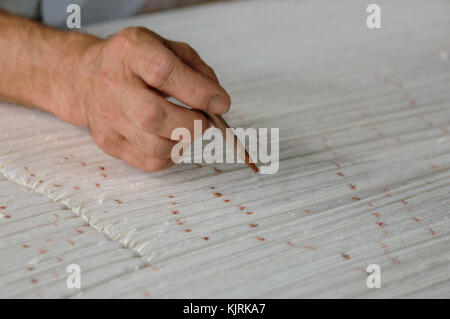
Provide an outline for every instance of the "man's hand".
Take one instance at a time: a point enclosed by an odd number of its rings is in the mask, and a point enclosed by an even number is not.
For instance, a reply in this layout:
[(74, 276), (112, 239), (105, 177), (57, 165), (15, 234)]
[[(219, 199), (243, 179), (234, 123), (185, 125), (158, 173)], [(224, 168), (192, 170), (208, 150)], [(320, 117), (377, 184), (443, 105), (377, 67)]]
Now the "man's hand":
[(112, 156), (121, 158), (134, 167), (149, 171), (161, 170), (173, 164), (170, 155), (175, 142), (170, 139), (173, 130), (179, 127), (188, 128), (193, 136), (194, 120), (203, 120), (203, 130), (210, 126), (205, 117), (199, 112), (169, 102), (165, 97), (170, 96), (195, 109), (221, 114), (228, 111), (230, 104), (230, 97), (219, 84), (213, 70), (204, 63), (193, 49), (184, 43), (169, 41), (144, 28), (127, 28), (108, 39), (88, 48), (82, 56), (77, 80), (75, 85), (78, 89), (74, 91), (79, 98), (77, 107), (81, 108), (82, 117), (80, 124), (88, 126), (95, 141), (99, 147)]
[[(14, 61), (16, 65), (27, 69), (21, 73), (32, 76), (27, 87), (11, 84), (11, 80), (27, 82), (17, 76), (17, 70), (11, 70), (11, 78), (0, 79), (0, 96), (5, 100), (36, 107), (53, 113), (62, 119), (76, 125), (88, 126), (94, 140), (101, 149), (112, 156), (123, 159), (132, 166), (148, 171), (157, 171), (173, 165), (170, 154), (175, 141), (170, 140), (172, 130), (181, 126), (193, 132), (195, 120), (202, 120), (204, 131), (210, 124), (199, 110), (220, 114), (227, 112), (231, 104), (230, 97), (220, 85), (213, 70), (203, 62), (197, 53), (185, 43), (169, 41), (144, 28), (128, 28), (105, 40), (86, 35), (57, 31), (11, 15), (4, 17), (0, 11), (0, 29), (5, 20), (17, 19), (9, 24), (9, 33), (15, 33), (11, 23), (20, 29), (19, 22), (31, 24), (22, 31), (19, 38), (38, 34), (42, 36), (42, 41), (35, 42), (30, 55), (19, 44), (15, 54), (21, 54), (21, 61)], [(168, 95), (191, 107), (190, 109), (172, 103), (167, 100)], [(9, 35), (0, 31), (0, 49), (4, 52), (1, 41)], [(12, 64), (0, 56), (0, 63)], [(56, 46), (46, 52), (49, 42)], [(35, 95), (29, 92), (35, 90)]]

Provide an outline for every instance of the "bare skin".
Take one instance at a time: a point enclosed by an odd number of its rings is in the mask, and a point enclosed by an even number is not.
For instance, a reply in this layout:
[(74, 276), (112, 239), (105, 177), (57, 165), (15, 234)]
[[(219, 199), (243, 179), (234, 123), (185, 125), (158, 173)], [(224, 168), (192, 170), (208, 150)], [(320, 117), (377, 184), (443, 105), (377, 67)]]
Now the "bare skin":
[[(214, 72), (189, 45), (181, 42), (170, 41), (145, 28), (127, 28), (106, 40), (80, 33), (59, 31), (0, 10), (0, 100), (36, 108), (53, 114), (65, 121), (75, 125), (88, 127), (95, 142), (103, 151), (114, 157), (122, 159), (132, 166), (147, 171), (158, 171), (174, 165), (169, 155), (176, 142), (170, 139), (172, 130), (181, 127), (189, 129), (193, 137), (194, 120), (202, 120), (204, 130), (211, 125), (197, 109), (217, 114), (228, 112), (231, 102), (230, 97), (220, 85)], [(165, 100), (168, 95), (193, 108), (188, 109)]]

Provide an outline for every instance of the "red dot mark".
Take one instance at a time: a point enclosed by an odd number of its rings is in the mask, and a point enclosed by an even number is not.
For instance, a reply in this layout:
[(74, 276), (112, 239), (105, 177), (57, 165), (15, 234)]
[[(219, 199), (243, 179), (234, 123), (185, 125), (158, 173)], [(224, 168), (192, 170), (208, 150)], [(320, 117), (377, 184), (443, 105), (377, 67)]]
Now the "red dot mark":
[(175, 214), (179, 214), (179, 211), (177, 210), (172, 210), (172, 212), (171, 210), (172, 214), (177, 215)]
[(101, 176), (103, 176), (106, 180), (108, 177), (108, 175), (106, 174), (101, 174)]
[(173, 205), (177, 205), (177, 202), (172, 202), (169, 204)]
[(0, 210), (6, 210), (7, 208), (7, 206), (0, 206)]
[(84, 161), (80, 161), (80, 163), (82, 167), (86, 167), (87, 165)]
[(420, 222), (420, 219), (419, 219), (415, 217), (413, 217), (412, 220), (416, 222)]
[(120, 200), (116, 199), (114, 201), (118, 204), (122, 204), (124, 203)]
[(187, 233), (191, 232), (193, 230), (189, 229), (185, 229), (184, 231)]
[(33, 173), (30, 174), (31, 177), (35, 177), (35, 174)]
[(78, 186), (74, 186), (73, 189), (75, 190), (79, 190), (82, 189)]
[(5, 213), (3, 213), (4, 218), (8, 218), (7, 219), (11, 218), (11, 216)]
[(60, 184), (54, 184), (53, 186), (57, 188), (61, 188), (63, 186)]
[(248, 225), (253, 228), (259, 227), (258, 226), (258, 224), (255, 224), (253, 223)]
[(218, 173), (222, 172), (223, 171), (217, 168), (214, 168), (214, 171)]
[(352, 197), (353, 200), (358, 201), (361, 199), (358, 197)]
[(33, 278), (31, 278), (30, 281), (31, 283), (35, 284), (39, 281), (37, 279)]
[(248, 215), (252, 215), (254, 213), (250, 211), (249, 211), (245, 213)]
[(224, 194), (217, 192), (213, 194), (217, 197), (220, 197)]
[(382, 216), (378, 213), (372, 213), (372, 215), (378, 218), (379, 218)]
[(339, 172), (336, 174), (342, 177), (344, 177), (344, 174), (340, 172)]
[(32, 271), (36, 268), (32, 267), (28, 267), (27, 269), (28, 271)]
[(24, 167), (24, 170), (28, 171), (30, 169), (28, 167)]
[(43, 182), (43, 180), (39, 180), (38, 183), (38, 184), (42, 184)]
[(293, 247), (296, 245), (290, 241), (287, 241), (287, 244), (292, 247)]
[(181, 226), (182, 225), (184, 225), (184, 222), (182, 220), (178, 219), (177, 218), (176, 223)]
[(245, 206), (241, 206), (240, 205), (239, 210), (243, 211), (245, 208)]
[(263, 237), (257, 236), (256, 239), (260, 241), (264, 241), (267, 240)]
[(99, 166), (99, 169), (103, 171), (105, 170), (105, 167), (101, 166)]
[(203, 237), (203, 240), (208, 241), (209, 239), (209, 237)]
[(401, 203), (405, 205), (408, 205), (408, 202), (404, 200), (402, 200)]
[(352, 184), (348, 184), (348, 185), (352, 190), (356, 190), (357, 186), (356, 188), (356, 185)]
[(167, 195), (169, 196), (167, 197), (172, 199), (176, 197), (172, 195)]
[(228, 199), (224, 199), (224, 202), (229, 203), (231, 201)]
[(83, 234), (85, 232), (83, 230), (77, 229), (76, 232), (80, 234)]
[(386, 224), (382, 222), (378, 222), (376, 223), (379, 227), (383, 227), (387, 225)]
[(26, 248), (30, 248), (30, 246), (26, 244), (23, 244), (22, 247), (26, 249)]
[(434, 236), (435, 236), (436, 233), (435, 232), (430, 226), (428, 229), (433, 237)]
[(350, 255), (347, 254), (343, 252), (341, 252), (341, 255), (344, 259), (349, 260), (351, 258)]
[(217, 188), (213, 186), (210, 186), (211, 191), (212, 190), (215, 190)]
[(75, 246), (75, 242), (71, 241), (73, 240), (68, 239), (67, 241), (71, 246)]
[(43, 249), (39, 249), (39, 253), (42, 254), (44, 254), (48, 252), (47, 250)]
[(100, 188), (101, 185), (99, 183), (95, 183), (95, 186), (98, 188)]

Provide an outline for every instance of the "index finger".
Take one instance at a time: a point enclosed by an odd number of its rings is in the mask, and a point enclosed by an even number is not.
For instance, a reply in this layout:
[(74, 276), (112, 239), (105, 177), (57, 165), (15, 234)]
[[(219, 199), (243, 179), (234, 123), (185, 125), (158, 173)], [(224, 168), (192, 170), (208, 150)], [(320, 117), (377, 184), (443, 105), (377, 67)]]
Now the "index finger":
[[(154, 41), (144, 41), (140, 43), (139, 48), (134, 49), (134, 56), (130, 61), (130, 66), (133, 72), (142, 78), (148, 85), (173, 97), (190, 107), (217, 114), (221, 114), (228, 111), (231, 103), (231, 99), (227, 93), (218, 83), (203, 75), (186, 64), (171, 51), (160, 42), (152, 39)], [(160, 44), (155, 45), (155, 42)]]

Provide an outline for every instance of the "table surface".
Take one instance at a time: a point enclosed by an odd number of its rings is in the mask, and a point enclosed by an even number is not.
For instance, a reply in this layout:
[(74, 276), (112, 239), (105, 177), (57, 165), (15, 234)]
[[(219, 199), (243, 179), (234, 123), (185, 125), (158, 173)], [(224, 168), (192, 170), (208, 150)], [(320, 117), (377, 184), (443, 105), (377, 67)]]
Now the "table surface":
[[(3, 103), (0, 108), (0, 297), (52, 298), (131, 297), (144, 298), (277, 297), (450, 297), (450, 195), (450, 59), (450, 3), (446, 1), (378, 1), (382, 9), (382, 29), (370, 30), (365, 26), (366, 9), (362, 1), (347, 1), (345, 6), (333, 0), (313, 1), (270, 1), (219, 3), (141, 16), (85, 28), (89, 32), (105, 37), (128, 25), (143, 25), (167, 37), (191, 43), (217, 72), (223, 85), (230, 92), (234, 105), (225, 118), (235, 127), (279, 128), (280, 170), (275, 175), (256, 175), (242, 164), (182, 164), (162, 172), (144, 173), (102, 153), (92, 142), (87, 130), (66, 124), (45, 113)], [(82, 271), (82, 289), (66, 288), (67, 265), (78, 264)], [(369, 264), (379, 264), (381, 271), (381, 289), (369, 289), (366, 284)]]

